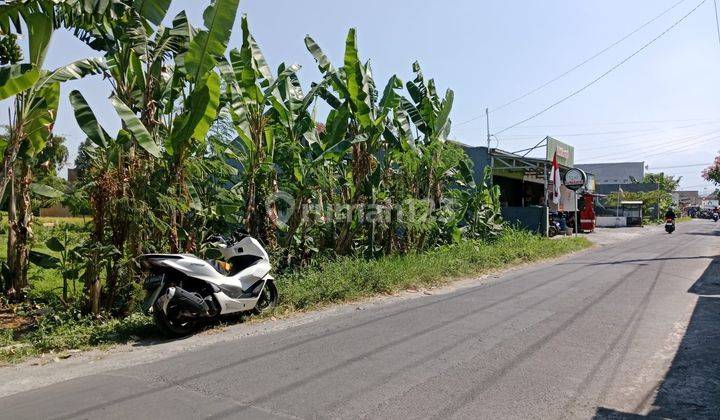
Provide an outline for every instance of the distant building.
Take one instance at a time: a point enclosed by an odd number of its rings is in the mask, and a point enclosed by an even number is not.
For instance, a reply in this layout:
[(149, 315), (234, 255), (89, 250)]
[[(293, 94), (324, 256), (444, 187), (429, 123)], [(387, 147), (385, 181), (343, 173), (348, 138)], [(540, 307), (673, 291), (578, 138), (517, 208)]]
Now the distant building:
[(59, 203), (57, 203), (51, 207), (41, 208), (39, 211), (39, 216), (42, 218), (46, 217), (61, 218), (71, 217), (72, 215), (67, 207)]
[(586, 172), (594, 175), (596, 185), (622, 185), (631, 184), (637, 182), (642, 182), (645, 176), (645, 162), (622, 162), (620, 163), (607, 163), (585, 164), (576, 164), (575, 167), (581, 169)]
[(720, 202), (717, 194), (711, 194), (703, 198), (701, 203), (702, 207), (713, 208), (720, 206)]
[(702, 205), (702, 200), (700, 196), (699, 191), (677, 191), (673, 193), (673, 204), (682, 208), (689, 207), (693, 207)]
[[(61, 203), (55, 203), (53, 206), (39, 209), (39, 213), (40, 217), (47, 217), (60, 218), (71, 217), (72, 215), (69, 209)], [(78, 170), (75, 168), (67, 168), (67, 180), (70, 185), (74, 184), (77, 180)]]
[(69, 184), (74, 184), (77, 180), (78, 176), (78, 172), (77, 168), (68, 168), (67, 171), (67, 179)]
[(635, 193), (655, 191), (659, 189), (659, 184), (655, 183), (644, 183), (612, 184), (607, 183), (603, 184), (598, 184), (596, 188), (596, 193), (606, 195), (614, 193)]

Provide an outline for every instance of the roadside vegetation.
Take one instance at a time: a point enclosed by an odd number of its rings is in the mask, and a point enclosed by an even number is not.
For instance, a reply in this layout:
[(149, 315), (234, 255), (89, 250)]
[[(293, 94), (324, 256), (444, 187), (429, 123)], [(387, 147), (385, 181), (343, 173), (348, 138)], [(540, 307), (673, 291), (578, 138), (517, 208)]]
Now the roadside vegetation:
[[(351, 256), (330, 260), (325, 259), (314, 262), (312, 266), (279, 275), (277, 279), (281, 298), (279, 306), (271, 315), (282, 317), (301, 311), (316, 309), (333, 304), (410, 289), (414, 290), (444, 285), (462, 278), (485, 274), (520, 264), (556, 257), (587, 248), (591, 245), (584, 237), (552, 240), (514, 229), (508, 229), (494, 241), (470, 240), (442, 246), (427, 252), (388, 256), (371, 260)], [(70, 356), (72, 351), (101, 347), (141, 340), (162, 338), (151, 317), (135, 312), (124, 318), (91, 317), (78, 310), (65, 310), (50, 302), (57, 299), (57, 290), (61, 285), (59, 273), (40, 269), (31, 269), (31, 277), (38, 288), (33, 287), (30, 300), (21, 305), (14, 305), (11, 311), (0, 311), (0, 321), (7, 326), (0, 330), (0, 363), (15, 363), (32, 356), (44, 355), (45, 362)], [(238, 318), (225, 318), (230, 323)]]
[(378, 294), (391, 293), (398, 290), (439, 286), (464, 277), (481, 275), (493, 271), (525, 263), (556, 257), (587, 248), (592, 244), (585, 238), (579, 237), (551, 240), (521, 230), (507, 229), (498, 239), (492, 242), (473, 240), (442, 246), (427, 252), (390, 256), (375, 260), (368, 260), (350, 257), (332, 261), (325, 261), (301, 271), (283, 276), (278, 284), (282, 298), (279, 312), (312, 309), (331, 303), (343, 302)]
[[(205, 239), (214, 233), (227, 234), (242, 226), (262, 242), (271, 254), (282, 297), (281, 309), (301, 310), (413, 286), (430, 285), (508, 265), (553, 256), (587, 246), (582, 240), (550, 241), (509, 230), (501, 218), (499, 187), (489, 185), (489, 174), (474, 180), (472, 162), (460, 147), (449, 141), (454, 93), (425, 76), (419, 63), (408, 63), (409, 82), (394, 75), (385, 81), (375, 80), (369, 60), (361, 59), (356, 30), (348, 30), (342, 60), (334, 64), (310, 35), (303, 40), (318, 69), (311, 80), (300, 80), (299, 66), (287, 62), (271, 68), (251, 32), (249, 18), (238, 14), (240, 0), (209, 0), (200, 26), (194, 26), (184, 12), (166, 17), (172, 0), (9, 0), (0, 5), (0, 100), (8, 100), (10, 121), (0, 139), (0, 195), (4, 212), (0, 272), (0, 356), (7, 360), (41, 352), (116, 343), (157, 334), (146, 317), (138, 313), (143, 275), (137, 258), (144, 253), (185, 252), (209, 256)], [(55, 175), (68, 157), (64, 139), (53, 134), (63, 84), (85, 77), (102, 78), (113, 91), (109, 99), (122, 123), (119, 132), (107, 132), (82, 90), (72, 90), (67, 98), (85, 138), (77, 154), (77, 180), (70, 184)], [(55, 30), (67, 30), (96, 54), (51, 70), (44, 65)], [(72, 221), (36, 219), (39, 208), (61, 203), (78, 217)], [(228, 45), (236, 24), (241, 35), (239, 45)]]
[[(665, 213), (667, 209), (673, 206), (673, 198), (672, 193), (677, 190), (683, 177), (677, 177), (660, 172), (662, 173), (649, 173), (641, 180), (634, 180), (635, 183), (657, 184), (657, 189), (652, 191), (634, 192), (625, 191), (621, 193), (619, 192), (614, 192), (608, 195), (606, 202), (607, 208), (614, 208), (622, 201), (643, 201), (643, 222), (646, 224), (659, 224), (665, 222)], [(676, 208), (676, 213), (680, 210)]]

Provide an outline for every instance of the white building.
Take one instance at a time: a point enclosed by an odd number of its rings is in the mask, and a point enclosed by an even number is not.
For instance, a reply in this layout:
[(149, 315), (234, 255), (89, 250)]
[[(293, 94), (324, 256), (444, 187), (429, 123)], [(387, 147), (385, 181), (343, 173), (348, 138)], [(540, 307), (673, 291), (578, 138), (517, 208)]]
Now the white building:
[(635, 182), (642, 182), (645, 175), (645, 162), (622, 162), (618, 163), (575, 164), (575, 168), (579, 168), (588, 173), (595, 174), (595, 181), (597, 185), (616, 184), (622, 185), (627, 184), (631, 184)]
[(717, 194), (712, 194), (702, 198), (702, 207), (707, 208), (715, 208), (719, 206), (720, 206), (720, 203)]

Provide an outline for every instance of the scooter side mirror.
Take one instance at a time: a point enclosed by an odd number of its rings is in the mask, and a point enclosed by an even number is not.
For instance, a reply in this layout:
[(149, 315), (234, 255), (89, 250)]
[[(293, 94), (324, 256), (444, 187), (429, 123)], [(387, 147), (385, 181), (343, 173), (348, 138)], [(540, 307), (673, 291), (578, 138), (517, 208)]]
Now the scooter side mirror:
[(249, 233), (245, 228), (239, 228), (233, 232), (233, 238), (237, 241), (239, 241), (251, 235)]
[(204, 243), (215, 246), (226, 246), (227, 242), (226, 239), (219, 235), (212, 235), (205, 239)]

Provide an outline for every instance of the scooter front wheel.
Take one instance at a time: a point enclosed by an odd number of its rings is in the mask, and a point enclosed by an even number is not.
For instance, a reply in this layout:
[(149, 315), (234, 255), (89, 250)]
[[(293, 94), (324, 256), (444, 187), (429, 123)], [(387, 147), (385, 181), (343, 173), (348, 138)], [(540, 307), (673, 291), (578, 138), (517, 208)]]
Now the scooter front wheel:
[(259, 314), (264, 313), (268, 311), (273, 309), (277, 304), (278, 300), (278, 292), (276, 286), (272, 280), (268, 280), (265, 285), (259, 297), (256, 305), (254, 309), (254, 313)]

